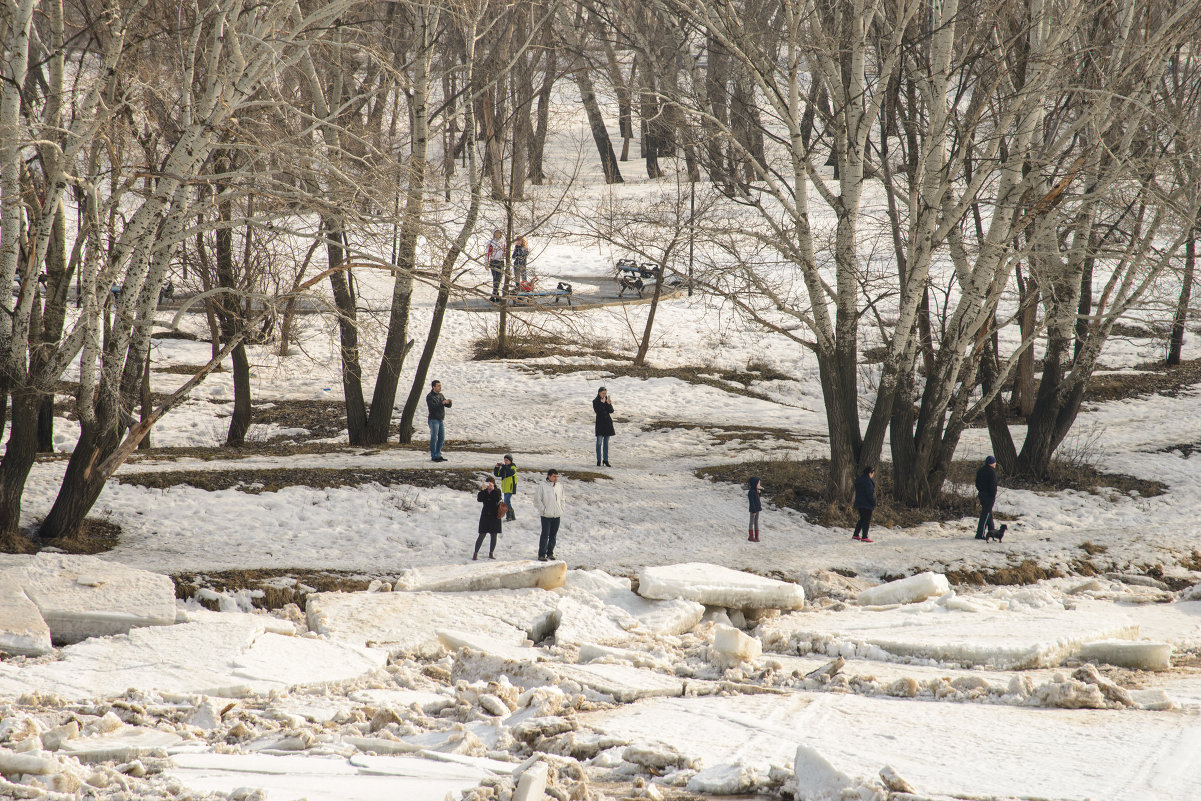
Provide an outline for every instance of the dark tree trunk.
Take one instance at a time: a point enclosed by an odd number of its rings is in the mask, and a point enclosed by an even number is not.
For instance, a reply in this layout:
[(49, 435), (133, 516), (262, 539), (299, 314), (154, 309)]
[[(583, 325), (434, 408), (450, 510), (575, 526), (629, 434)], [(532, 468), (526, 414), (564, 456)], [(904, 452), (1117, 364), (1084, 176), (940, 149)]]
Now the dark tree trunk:
[(1194, 279), (1196, 254), (1196, 240), (1201, 229), (1193, 228), (1186, 243), (1184, 268), (1182, 278), (1182, 285), (1171, 330), (1168, 353), (1166, 363), (1171, 366), (1180, 364), (1185, 328), (1187, 321), (1192, 287)]
[(595, 93), (591, 79), (586, 69), (576, 69), (573, 74), (581, 95), (581, 101), (585, 109), (593, 138), (598, 151), (606, 183), (610, 184), (623, 182), (619, 167)]
[[(217, 285), (225, 290), (215, 302), (221, 329), (221, 345), (227, 344), (239, 336), (245, 323), (243, 304), (235, 293), (239, 289), (233, 261), (232, 212), (230, 200), (223, 200), (216, 205), (221, 223), (214, 235), (216, 244), (214, 258)], [(234, 405), (225, 445), (231, 447), (242, 447), (250, 423), (251, 407), (249, 369), (249, 363), (243, 348), (240, 344), (234, 352), (234, 357), (241, 349), (241, 359), (233, 358)], [(227, 158), (222, 158), (217, 161), (224, 164), (218, 168), (221, 172), (232, 168)]]
[(538, 98), (536, 127), (530, 144), (529, 169), (530, 182), (534, 185), (542, 185), (546, 179), (543, 161), (546, 139), (548, 132), (551, 97), (557, 69), (557, 49), (551, 46), (546, 54), (543, 76)]
[(101, 420), (102, 416), (98, 416), (96, 430), (89, 426), (84, 427), (69, 462), (54, 504), (39, 528), (39, 537), (46, 539), (71, 539), (79, 534), (87, 514), (95, 503), (105, 484), (105, 477), (93, 468), (117, 447), (120, 441), (120, 435), (114, 426), (105, 424)]
[[(1028, 417), (1033, 412), (1035, 400), (1035, 389), (1034, 350), (1032, 346), (1027, 348), (1019, 355), (1014, 374), (1011, 407), (1023, 417)], [(1020, 313), (1019, 320), (1019, 329), (1023, 342), (1028, 341), (1034, 336), (1040, 300), (1040, 292), (1033, 275), (1025, 279), (1019, 266), (1016, 270), (1016, 280), (1018, 285)], [(1008, 466), (1002, 465), (1003, 469), (1012, 469), (1012, 465)]]
[(227, 438), (226, 445), (232, 447), (241, 447), (245, 442), (245, 437), (251, 423), (252, 409), (249, 360), (243, 343), (239, 343), (230, 354), (232, 367), (234, 387), (234, 406)]
[(12, 393), (10, 432), (3, 458), (0, 462), (0, 542), (13, 542), (19, 533), (22, 497), (27, 478), (36, 457), (37, 447), (37, 415), (41, 400), (40, 394), (27, 389)]
[[(366, 405), (361, 383), (362, 371), (359, 350), (356, 302), (351, 292), (346, 271), (339, 269), (329, 275), (338, 316), (341, 350), (342, 380), (347, 417), (348, 442), (353, 445), (366, 445)], [(342, 245), (342, 232), (340, 223), (334, 220), (326, 220), (323, 225), (327, 239), (326, 249), (329, 268), (342, 267), (345, 255)]]

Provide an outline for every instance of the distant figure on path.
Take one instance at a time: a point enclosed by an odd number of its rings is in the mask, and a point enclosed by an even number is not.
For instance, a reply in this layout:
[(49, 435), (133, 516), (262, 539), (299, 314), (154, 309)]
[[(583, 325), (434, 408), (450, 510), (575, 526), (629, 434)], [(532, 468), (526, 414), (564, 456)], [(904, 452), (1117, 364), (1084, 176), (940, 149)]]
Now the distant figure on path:
[(438, 462), (448, 461), (442, 456), (442, 450), (445, 440), (445, 410), (451, 407), (452, 401), (442, 396), (442, 386), (440, 381), (434, 380), (431, 384), (431, 392), (427, 393), (426, 400), (428, 411), (428, 423), (430, 431), (430, 447), (431, 461)]
[(592, 404), (596, 416), (595, 425), (597, 467), (602, 466), (610, 467), (609, 458), (609, 440), (611, 436), (616, 435), (612, 419), (613, 407), (606, 388), (602, 386)]
[(564, 506), (563, 488), (558, 482), (558, 470), (551, 468), (547, 473), (546, 479), (538, 484), (533, 499), (534, 505), (540, 516), (541, 528), (538, 556), (539, 561), (553, 560), (556, 541)]
[(488, 241), (485, 250), (486, 261), (491, 272), (493, 285), (490, 300), (495, 304), (499, 299), (499, 290), (504, 271), (504, 257), (506, 246), (501, 229), (494, 229), (492, 239)]
[(761, 495), (762, 491), (762, 485), (759, 477), (752, 477), (748, 481), (749, 518), (748, 541), (759, 542), (759, 515), (762, 509)]
[(498, 479), (507, 509), (505, 520), (512, 521), (516, 519), (511, 500), (516, 491), (516, 468), (511, 454), (506, 454), (503, 459), (503, 463), (496, 463), (492, 474)]
[(994, 539), (1001, 541), (1007, 529), (1007, 524), (1003, 524), (999, 530), (995, 528), (992, 512), (996, 499), (999, 484), (996, 472), (996, 460), (994, 456), (989, 455), (982, 466), (978, 469), (975, 481), (981, 508), (975, 539), (980, 540), (989, 540)]
[(513, 267), (515, 279), (519, 284), (524, 283), (527, 277), (526, 273), (528, 257), (529, 253), (527, 241), (524, 237), (518, 237), (512, 249), (511, 260)]
[(501, 502), (501, 492), (496, 486), (493, 477), (487, 477), (477, 495), (477, 499), (482, 505), (478, 529), (478, 534), (475, 544), (472, 560), (477, 560), (479, 551), (486, 535), (490, 535), (490, 542), (488, 558), (495, 559), (495, 551), (498, 537), (502, 530), (502, 521), (498, 513), (498, 509)]
[(859, 511), (859, 518), (852, 539), (868, 543), (875, 542), (869, 538), (869, 531), (872, 514), (876, 505), (876, 490), (874, 480), (875, 467), (868, 465), (855, 481), (855, 494), (853, 506)]

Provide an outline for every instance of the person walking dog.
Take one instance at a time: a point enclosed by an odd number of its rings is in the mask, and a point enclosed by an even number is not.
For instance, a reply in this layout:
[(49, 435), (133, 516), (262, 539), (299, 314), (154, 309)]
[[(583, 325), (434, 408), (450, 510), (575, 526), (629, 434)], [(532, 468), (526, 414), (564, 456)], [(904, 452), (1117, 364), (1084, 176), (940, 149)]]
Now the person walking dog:
[(975, 539), (987, 541), (993, 539), (1001, 541), (1007, 529), (1007, 524), (1003, 524), (998, 530), (995, 526), (992, 516), (993, 508), (995, 504), (999, 483), (996, 471), (996, 458), (990, 454), (977, 472), (975, 481), (981, 508)]
[(870, 522), (876, 503), (876, 489), (874, 479), (875, 468), (869, 465), (855, 481), (855, 495), (853, 504), (859, 514), (859, 519), (855, 528), (852, 539), (868, 543), (874, 542), (869, 536)]
[(563, 487), (558, 482), (558, 470), (551, 468), (547, 473), (545, 480), (538, 483), (533, 499), (534, 505), (540, 516), (541, 532), (539, 541), (538, 560), (543, 561), (553, 560), (556, 542), (564, 507)]

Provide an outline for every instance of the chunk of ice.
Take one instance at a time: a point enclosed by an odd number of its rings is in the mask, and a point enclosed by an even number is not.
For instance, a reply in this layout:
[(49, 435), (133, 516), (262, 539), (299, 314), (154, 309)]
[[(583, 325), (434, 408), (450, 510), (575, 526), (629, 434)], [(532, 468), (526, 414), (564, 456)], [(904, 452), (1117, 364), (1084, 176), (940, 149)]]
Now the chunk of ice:
[(394, 656), (415, 653), (433, 656), (443, 651), (438, 639), (438, 630), (452, 630), (484, 634), (514, 645), (524, 645), (527, 638), (538, 642), (553, 630), (552, 615), (560, 598), (556, 594), (534, 589), (476, 592), (436, 593), (428, 592), (354, 593), (321, 593), (308, 595), (306, 615), (310, 629), (340, 640), (371, 644), (386, 649)]
[(907, 578), (894, 581), (861, 591), (856, 598), (857, 603), (865, 606), (914, 603), (949, 592), (950, 588), (949, 582), (944, 575), (931, 572), (924, 572)]
[(798, 585), (706, 563), (686, 563), (644, 568), (639, 573), (639, 596), (663, 600), (676, 598), (693, 601), (709, 606), (720, 606), (730, 608), (750, 608), (801, 609), (804, 605), (804, 590)]
[(38, 608), (26, 595), (19, 582), (22, 572), (19, 568), (0, 572), (0, 652), (16, 655), (36, 656), (52, 652), (51, 633)]
[(1080, 650), (1080, 657), (1126, 668), (1160, 671), (1170, 669), (1173, 649), (1170, 643), (1124, 640), (1102, 640), (1084, 644)]
[(169, 577), (88, 556), (38, 553), (33, 560), (17, 570), (16, 579), (30, 600), (38, 607), (55, 643), (64, 644), (76, 643), (91, 637), (125, 633), (134, 627), (171, 625), (175, 622), (176, 612), (174, 584)]
[(403, 571), (396, 579), (395, 589), (408, 591), (471, 592), (504, 589), (537, 589), (551, 590), (563, 585), (566, 572), (566, 563), (558, 561), (546, 562), (523, 560), (519, 561), (504, 561), (476, 562), (460, 565), (438, 565), (415, 568)]

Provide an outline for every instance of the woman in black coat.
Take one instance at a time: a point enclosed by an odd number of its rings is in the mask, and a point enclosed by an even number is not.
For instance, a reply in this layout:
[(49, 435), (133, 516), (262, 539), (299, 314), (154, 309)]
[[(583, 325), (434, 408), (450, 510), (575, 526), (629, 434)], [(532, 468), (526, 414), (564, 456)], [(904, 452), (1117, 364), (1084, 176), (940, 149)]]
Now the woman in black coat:
[(611, 466), (608, 459), (609, 438), (615, 434), (612, 418), (613, 407), (605, 387), (601, 387), (592, 403), (596, 418), (595, 425), (597, 466)]
[(477, 494), (477, 499), (482, 505), (477, 537), (472, 559), (477, 561), (479, 551), (486, 535), (490, 535), (490, 547), (488, 557), (495, 560), (494, 553), (498, 536), (502, 530), (502, 518), (497, 512), (502, 499), (502, 492), (496, 487), (493, 479), (488, 477)]

